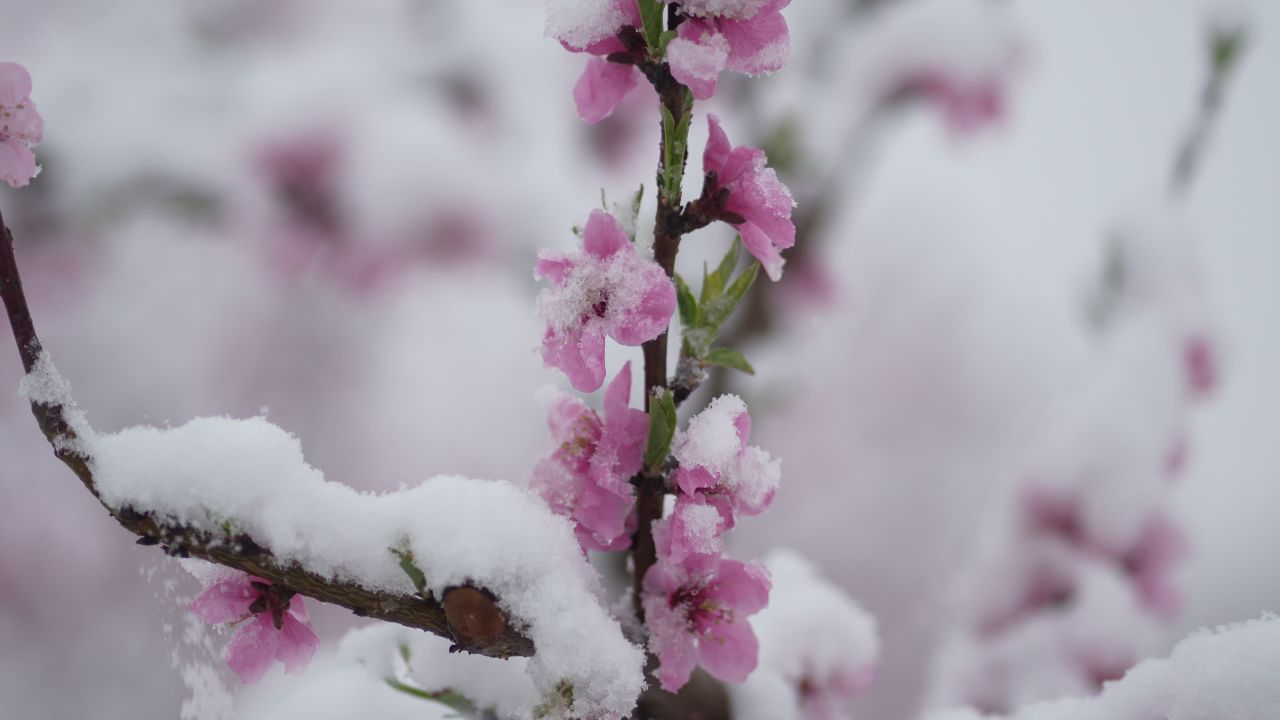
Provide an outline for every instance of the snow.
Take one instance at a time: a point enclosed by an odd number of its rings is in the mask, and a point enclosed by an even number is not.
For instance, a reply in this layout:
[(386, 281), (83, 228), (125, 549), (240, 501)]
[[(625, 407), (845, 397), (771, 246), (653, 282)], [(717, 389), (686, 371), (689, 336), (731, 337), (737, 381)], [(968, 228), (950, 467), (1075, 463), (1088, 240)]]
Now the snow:
[(339, 643), (339, 655), (362, 664), (373, 677), (393, 680), (433, 693), (449, 690), (463, 695), (480, 710), (491, 710), (501, 717), (528, 717), (541, 699), (526, 671), (527, 660), (523, 658), (500, 660), (482, 656), (450, 654), (448, 640), (395, 625), (383, 623), (361, 627), (348, 632)]
[[(1098, 696), (1032, 705), (1006, 717), (1010, 720), (1146, 720), (1153, 717), (1168, 720), (1195, 720), (1212, 717), (1236, 720), (1269, 720), (1280, 715), (1280, 679), (1274, 670), (1280, 663), (1280, 618), (1266, 616), (1261, 619), (1194, 634), (1180, 642), (1168, 658), (1145, 660), (1126, 674), (1121, 680), (1107, 684)], [(925, 720), (978, 720), (984, 716), (971, 711), (951, 710), (931, 713)]]
[(1015, 30), (1007, 13), (997, 6), (968, 0), (924, 0), (891, 7), (886, 10), (882, 20), (857, 48), (856, 67), (881, 81), (881, 88), (918, 73), (945, 72), (972, 82), (1008, 73), (1010, 63), (1018, 54)]
[(777, 490), (781, 480), (781, 459), (772, 457), (767, 451), (755, 446), (749, 446), (743, 452), (738, 471), (725, 476), (723, 483), (749, 507), (763, 507)]
[(773, 583), (769, 605), (751, 620), (760, 644), (758, 668), (742, 686), (729, 686), (737, 720), (778, 720), (784, 718), (825, 718), (867, 687), (873, 679), (881, 649), (876, 620), (842, 590), (821, 575), (812, 563), (793, 551), (778, 548), (764, 559)]
[(676, 439), (674, 454), (682, 466), (701, 466), (717, 476), (730, 472), (734, 468), (742, 447), (735, 421), (741, 415), (747, 412), (747, 405), (737, 395), (724, 395), (714, 399), (704, 410), (690, 420), (687, 429)]
[[(61, 375), (48, 352), (42, 350), (31, 372), (23, 377), (19, 385), (19, 394), (30, 402), (51, 406), (62, 406), (65, 418), (79, 439), (91, 438), (93, 432), (87, 422), (84, 412), (78, 408), (72, 396), (70, 383)], [(70, 440), (60, 437), (53, 440), (57, 449), (78, 450), (83, 447), (78, 440)]]
[(445, 705), (424, 700), (392, 689), (381, 679), (369, 674), (361, 665), (352, 660), (327, 656), (317, 660), (304, 676), (296, 680), (285, 680), (277, 675), (249, 693), (237, 717), (247, 720), (345, 720), (358, 717), (377, 718), (381, 720), (444, 720), (458, 717), (456, 712)]
[(104, 503), (153, 513), (211, 532), (245, 532), (285, 563), (294, 562), (322, 575), (352, 581), (370, 589), (409, 595), (414, 590), (389, 549), (409, 549), (426, 576), (429, 589), (439, 598), (450, 587), (473, 583), (494, 592), (505, 609), (539, 649), (527, 668), (539, 690), (551, 692), (564, 681), (574, 685), (575, 712), (619, 716), (629, 713), (642, 686), (642, 651), (623, 638), (620, 628), (601, 606), (599, 582), (581, 555), (568, 522), (552, 514), (538, 498), (508, 483), (442, 476), (388, 495), (364, 494), (329, 480), (305, 462), (299, 440), (264, 419), (200, 418), (173, 429), (137, 427), (97, 438), (92, 445), (95, 476)]
[(767, 0), (686, 0), (680, 3), (680, 11), (687, 15), (705, 17), (720, 17), (739, 20), (751, 18), (756, 15)]
[(547, 14), (544, 32), (546, 36), (563, 42), (574, 48), (582, 48), (616, 33), (623, 25), (625, 18), (623, 13), (614, 0), (547, 0)]
[(682, 511), (682, 516), (686, 538), (693, 551), (704, 554), (710, 554), (718, 551), (721, 547), (720, 537), (723, 532), (724, 519), (719, 510), (713, 505), (702, 505), (687, 503)]

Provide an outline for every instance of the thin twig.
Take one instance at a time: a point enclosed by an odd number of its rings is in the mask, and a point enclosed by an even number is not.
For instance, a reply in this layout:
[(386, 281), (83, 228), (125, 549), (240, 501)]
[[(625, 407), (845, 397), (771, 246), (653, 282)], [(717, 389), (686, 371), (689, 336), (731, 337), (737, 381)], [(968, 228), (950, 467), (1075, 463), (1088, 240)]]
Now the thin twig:
[(1187, 196), (1199, 173), (1206, 148), (1223, 108), (1229, 83), (1237, 67), (1247, 43), (1247, 35), (1244, 26), (1216, 25), (1209, 27), (1206, 48), (1209, 61), (1209, 74), (1201, 93), (1197, 112), (1178, 150), (1170, 177), (1170, 192), (1176, 196)]

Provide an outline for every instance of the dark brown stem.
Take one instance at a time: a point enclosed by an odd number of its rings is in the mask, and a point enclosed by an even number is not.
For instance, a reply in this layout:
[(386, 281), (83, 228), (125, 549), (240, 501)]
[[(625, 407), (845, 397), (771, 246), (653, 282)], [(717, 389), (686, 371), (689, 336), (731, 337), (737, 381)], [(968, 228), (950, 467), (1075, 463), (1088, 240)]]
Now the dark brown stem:
[(3, 300), (25, 372), (31, 373), (42, 351), (30, 313), (17, 267), (13, 247), (13, 236), (0, 214), (0, 277), (0, 296)]
[[(445, 593), (443, 604), (432, 598), (373, 591), (351, 582), (329, 578), (293, 563), (282, 562), (247, 534), (229, 535), (211, 533), (129, 508), (113, 508), (103, 504), (118, 524), (138, 536), (138, 545), (161, 545), (169, 555), (202, 559), (249, 573), (310, 598), (344, 607), (360, 615), (424, 630), (453, 640), (456, 649), (494, 657), (526, 656), (534, 654), (534, 644), (513, 627), (491, 594), (472, 588), (451, 588)], [(0, 215), (0, 291), (24, 368), (30, 374), (41, 357), (42, 347), (34, 327), (16, 263), (12, 234)], [(54, 449), (55, 456), (75, 473), (89, 492), (101, 502), (93, 472), (94, 459), (73, 442), (76, 438), (67, 408), (32, 401), (31, 407), (39, 426)]]
[[(644, 576), (657, 559), (651, 524), (663, 516), (663, 484), (660, 478), (641, 478), (634, 481), (637, 492), (637, 529), (633, 537), (633, 608), (638, 620), (643, 621), (642, 589)], [(672, 142), (663, 126), (659, 148), (657, 173), (658, 201), (654, 234), (654, 259), (669, 278), (674, 276), (675, 262), (683, 229), (679, 185), (671, 195), (663, 191), (667, 169), (664, 160), (668, 143)], [(662, 103), (676, 120), (680, 120), (686, 111), (686, 89), (673, 78), (666, 63), (645, 60), (637, 65), (654, 86)], [(646, 410), (655, 391), (667, 390), (667, 351), (668, 333), (664, 331), (661, 335), (642, 346), (645, 368)], [(624, 39), (630, 48), (636, 41)]]

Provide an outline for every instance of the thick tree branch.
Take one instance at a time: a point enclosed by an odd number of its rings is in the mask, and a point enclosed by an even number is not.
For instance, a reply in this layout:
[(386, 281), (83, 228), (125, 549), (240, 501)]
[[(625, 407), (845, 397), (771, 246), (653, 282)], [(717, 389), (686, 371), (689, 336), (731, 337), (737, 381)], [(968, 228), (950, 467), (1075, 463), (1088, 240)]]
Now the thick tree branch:
[[(532, 655), (535, 647), (508, 620), (489, 593), (470, 587), (450, 588), (439, 603), (435, 599), (373, 591), (351, 582), (330, 579), (295, 564), (282, 563), (249, 535), (222, 536), (175, 523), (145, 512), (103, 505), (123, 527), (138, 536), (139, 545), (161, 545), (169, 555), (198, 558), (262, 577), (310, 598), (350, 609), (356, 614), (427, 631), (452, 640), (458, 650), (500, 658)], [(28, 374), (37, 366), (42, 350), (23, 290), (15, 258), (12, 234), (0, 215), (0, 291), (24, 368)], [(93, 458), (79, 448), (71, 421), (66, 408), (33, 401), (31, 407), (40, 428), (54, 449), (55, 455), (75, 473), (87, 489), (101, 502), (93, 472)]]

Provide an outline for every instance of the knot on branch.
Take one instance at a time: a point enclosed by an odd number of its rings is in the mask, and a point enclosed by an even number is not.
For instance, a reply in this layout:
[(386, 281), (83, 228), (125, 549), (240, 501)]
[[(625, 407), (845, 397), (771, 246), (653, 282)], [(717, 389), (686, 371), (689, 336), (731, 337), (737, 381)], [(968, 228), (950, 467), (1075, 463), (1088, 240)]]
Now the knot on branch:
[(443, 606), (448, 628), (455, 642), (450, 651), (478, 652), (495, 657), (525, 656), (533, 653), (532, 643), (526, 639), (515, 636), (505, 614), (497, 605), (496, 597), (486, 590), (468, 586), (448, 588), (444, 593)]

